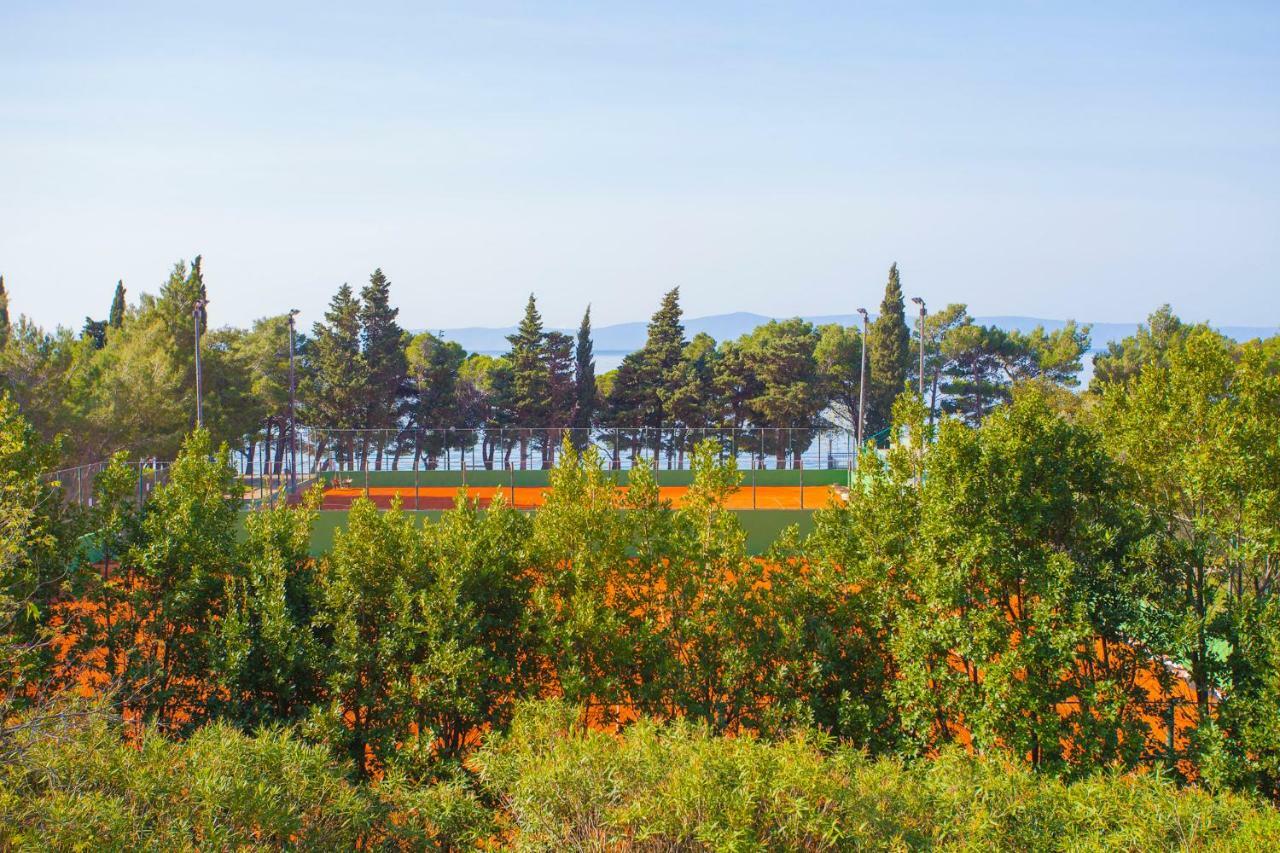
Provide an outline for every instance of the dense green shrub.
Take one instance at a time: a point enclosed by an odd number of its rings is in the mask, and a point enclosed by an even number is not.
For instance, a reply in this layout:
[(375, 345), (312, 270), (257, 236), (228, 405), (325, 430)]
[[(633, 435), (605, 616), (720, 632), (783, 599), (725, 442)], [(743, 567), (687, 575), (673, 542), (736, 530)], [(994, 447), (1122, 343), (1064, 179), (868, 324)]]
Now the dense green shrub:
[(332, 759), (329, 749), (304, 743), (286, 730), (270, 729), (249, 736), (223, 723), (205, 725), (180, 742), (149, 729), (130, 740), (102, 706), (71, 704), (33, 729), (18, 729), (6, 752), (18, 759), (0, 765), (0, 849), (112, 849), (127, 850), (228, 849), (251, 846), (315, 849), (394, 848), (415, 849), (448, 841), (464, 843), (485, 832), (487, 816), (472, 794), (459, 783), (408, 788), (392, 778), (378, 786), (359, 786), (348, 781), (351, 769)]
[(528, 850), (607, 845), (651, 849), (1085, 849), (1254, 848), (1280, 835), (1280, 815), (1261, 802), (1235, 794), (1215, 795), (1179, 786), (1157, 774), (1101, 773), (1077, 782), (1066, 782), (995, 756), (972, 758), (956, 750), (911, 764), (875, 759), (803, 733), (772, 743), (749, 737), (714, 737), (705, 728), (684, 723), (632, 725), (619, 736), (578, 728), (576, 710), (546, 702), (521, 708), (508, 735), (493, 738), (478, 754), (481, 779), (507, 809), (511, 844)]

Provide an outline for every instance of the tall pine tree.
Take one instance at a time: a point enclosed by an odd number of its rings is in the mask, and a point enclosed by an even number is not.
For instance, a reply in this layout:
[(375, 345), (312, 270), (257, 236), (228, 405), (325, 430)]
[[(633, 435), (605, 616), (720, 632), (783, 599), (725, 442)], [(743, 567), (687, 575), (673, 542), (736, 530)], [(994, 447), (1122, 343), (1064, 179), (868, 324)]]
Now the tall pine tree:
[[(361, 307), (351, 287), (344, 283), (332, 299), (323, 323), (314, 324), (308, 349), (311, 369), (306, 393), (302, 394), (305, 420), (318, 426), (348, 429), (360, 426), (367, 402), (366, 386), (368, 377), (361, 348)], [(351, 465), (355, 459), (351, 439), (339, 433), (330, 439), (340, 464)], [(317, 451), (318, 455), (325, 451), (322, 445)]]
[(591, 332), (590, 305), (584, 314), (577, 333), (574, 353), (575, 365), (574, 372), (575, 404), (572, 420), (575, 447), (585, 448), (596, 406), (597, 391)]
[(551, 391), (548, 372), (544, 357), (545, 333), (534, 295), (530, 293), (525, 313), (515, 333), (507, 337), (511, 347), (508, 357), (512, 372), (511, 405), (516, 426), (521, 428), (519, 435), (521, 469), (527, 468), (530, 430), (546, 426), (549, 414)]
[(687, 343), (682, 322), (682, 310), (679, 303), (679, 287), (674, 287), (664, 295), (660, 306), (648, 325), (646, 343), (642, 351), (642, 384), (644, 388), (646, 416), (644, 426), (651, 428), (650, 443), (656, 455), (660, 449), (662, 435), (661, 428), (674, 417), (664, 404), (679, 385), (681, 360)]
[(125, 290), (121, 279), (116, 286), (112, 302), (108, 319), (108, 327), (111, 329), (118, 329), (123, 325), (126, 309)]
[(867, 351), (868, 355), (869, 380), (867, 391), (867, 433), (875, 433), (891, 423), (893, 402), (902, 391), (908, 374), (910, 354), (910, 332), (905, 319), (904, 299), (897, 264), (891, 266), (879, 314), (869, 330)]
[[(400, 404), (406, 395), (408, 369), (404, 333), (397, 321), (398, 309), (390, 306), (389, 295), (390, 282), (379, 267), (373, 272), (368, 283), (361, 291), (360, 321), (362, 348), (367, 375), (364, 427), (379, 430), (392, 430), (399, 424)], [(381, 432), (374, 444), (376, 451), (375, 465), (380, 471), (386, 442)]]

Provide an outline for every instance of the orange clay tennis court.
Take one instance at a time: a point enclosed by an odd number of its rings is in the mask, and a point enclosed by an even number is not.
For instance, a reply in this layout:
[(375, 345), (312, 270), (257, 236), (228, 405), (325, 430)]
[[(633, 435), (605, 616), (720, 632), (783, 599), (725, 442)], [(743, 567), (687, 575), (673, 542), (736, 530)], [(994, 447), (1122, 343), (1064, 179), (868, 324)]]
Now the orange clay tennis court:
[[(830, 485), (798, 486), (746, 486), (738, 488), (728, 499), (725, 508), (742, 510), (759, 509), (819, 509), (838, 499), (836, 489)], [(390, 507), (397, 495), (405, 509), (438, 510), (452, 508), (459, 486), (372, 486), (367, 489), (368, 497), (380, 508)], [(545, 503), (546, 486), (482, 486), (468, 485), (466, 489), (469, 498), (486, 508), (500, 492), (506, 503), (520, 509), (537, 509)], [(321, 508), (328, 510), (346, 510), (360, 496), (366, 494), (366, 489), (346, 486), (326, 488)], [(660, 497), (680, 507), (688, 490), (688, 486), (660, 486)], [(624, 493), (628, 487), (622, 484), (618, 489)]]

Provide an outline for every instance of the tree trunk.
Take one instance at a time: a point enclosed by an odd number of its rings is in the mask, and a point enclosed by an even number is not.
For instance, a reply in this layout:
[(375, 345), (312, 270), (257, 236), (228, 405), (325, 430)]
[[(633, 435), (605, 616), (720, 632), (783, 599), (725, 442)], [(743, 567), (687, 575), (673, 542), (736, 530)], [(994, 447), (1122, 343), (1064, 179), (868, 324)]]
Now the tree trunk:
[(979, 374), (976, 360), (973, 365), (974, 392), (975, 406), (974, 418), (975, 420), (975, 426), (981, 423), (982, 411), (982, 399), (981, 388), (979, 382)]
[(283, 471), (285, 454), (288, 447), (288, 443), (283, 436), (278, 435), (275, 459), (275, 472), (277, 476), (283, 476)]
[(272, 448), (272, 438), (273, 418), (268, 417), (265, 422), (265, 432), (263, 444), (264, 452), (261, 468), (261, 473), (264, 478), (268, 476), (270, 472), (270, 463)]

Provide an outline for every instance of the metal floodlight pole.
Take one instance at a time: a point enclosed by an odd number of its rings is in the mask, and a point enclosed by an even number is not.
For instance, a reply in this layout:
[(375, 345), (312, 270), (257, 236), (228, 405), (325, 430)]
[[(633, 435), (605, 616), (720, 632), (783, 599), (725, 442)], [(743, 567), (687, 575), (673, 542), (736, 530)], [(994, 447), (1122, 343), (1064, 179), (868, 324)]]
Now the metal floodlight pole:
[(290, 492), (296, 492), (297, 484), (296, 480), (297, 464), (296, 429), (296, 385), (295, 362), (295, 316), (300, 312), (296, 309), (291, 309), (288, 315), (289, 337), (289, 410), (290, 440)]
[(926, 310), (925, 304), (923, 299), (919, 297), (913, 297), (911, 301), (919, 306), (919, 340), (920, 360), (919, 383), (920, 394), (922, 405), (924, 401), (925, 385), (925, 331), (924, 326), (925, 322)]
[(208, 303), (208, 299), (200, 298), (195, 301), (193, 308), (194, 344), (195, 366), (197, 428), (203, 428), (202, 403), (202, 374), (200, 354), (201, 324)]
[(856, 432), (857, 450), (855, 458), (859, 460), (863, 447), (863, 436), (865, 417), (867, 342), (869, 331), (869, 316), (866, 308), (858, 308), (856, 312), (862, 316), (861, 359), (859, 386), (859, 401)]

